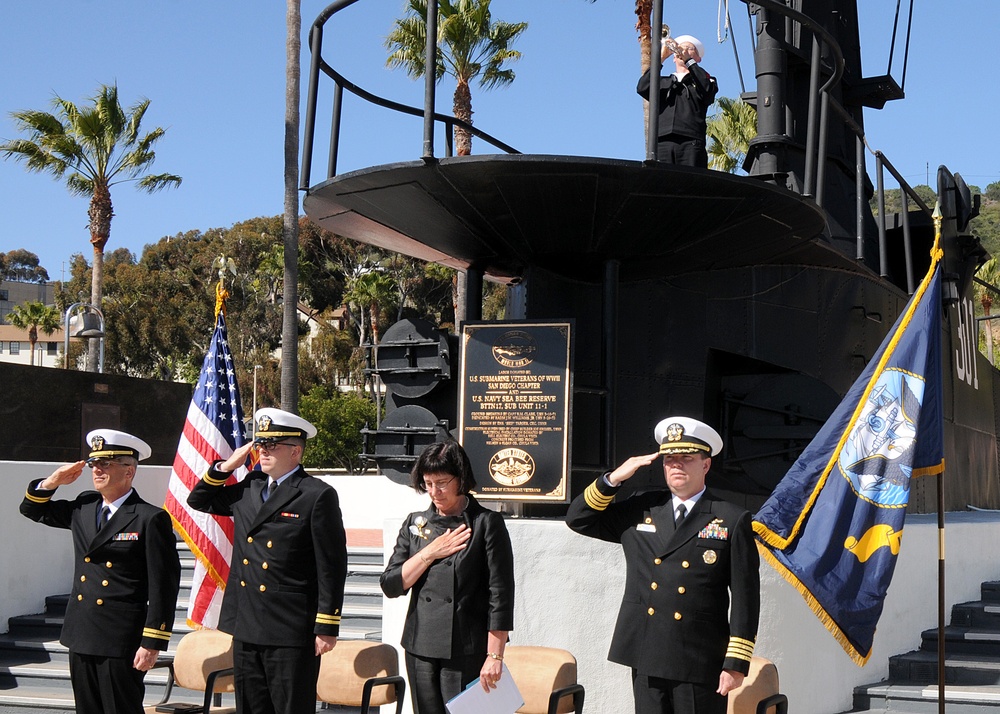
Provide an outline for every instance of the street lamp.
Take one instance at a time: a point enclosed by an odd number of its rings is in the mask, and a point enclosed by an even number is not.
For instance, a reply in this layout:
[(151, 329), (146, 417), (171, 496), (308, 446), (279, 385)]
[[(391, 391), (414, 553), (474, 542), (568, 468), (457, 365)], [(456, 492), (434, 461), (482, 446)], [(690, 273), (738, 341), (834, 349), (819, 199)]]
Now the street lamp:
[(66, 368), (69, 369), (69, 343), (70, 337), (85, 339), (99, 339), (99, 355), (98, 372), (103, 374), (104, 366), (104, 349), (105, 325), (103, 313), (95, 305), (79, 302), (71, 305), (66, 311), (64, 326), (64, 358), (66, 362)]

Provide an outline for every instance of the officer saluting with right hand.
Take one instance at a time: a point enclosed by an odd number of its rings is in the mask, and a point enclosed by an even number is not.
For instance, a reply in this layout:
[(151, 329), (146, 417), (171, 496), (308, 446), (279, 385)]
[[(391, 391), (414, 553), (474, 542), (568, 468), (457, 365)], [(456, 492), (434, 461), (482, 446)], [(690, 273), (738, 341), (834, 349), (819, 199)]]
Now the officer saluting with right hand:
[[(722, 438), (708, 424), (680, 415), (662, 420), (653, 431), (660, 448), (656, 453), (628, 458), (621, 466), (599, 478), (571, 503), (567, 516), (568, 526), (580, 534), (622, 544), (626, 562), (625, 591), (609, 654), (609, 660), (631, 667), (636, 714), (725, 714), (727, 693), (742, 684), (753, 652), (759, 616), (759, 559), (747, 510), (716, 498), (704, 485), (712, 457), (722, 451)], [(618, 503), (614, 498), (620, 487), (642, 467), (653, 464), (660, 456), (667, 489), (638, 493)]]

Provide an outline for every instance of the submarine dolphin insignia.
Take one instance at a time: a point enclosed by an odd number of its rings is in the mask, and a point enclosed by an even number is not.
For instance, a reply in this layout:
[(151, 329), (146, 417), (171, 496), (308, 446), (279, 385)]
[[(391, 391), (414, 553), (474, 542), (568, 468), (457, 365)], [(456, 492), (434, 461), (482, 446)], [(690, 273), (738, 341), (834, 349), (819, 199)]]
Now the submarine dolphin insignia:
[[(485, 153), (465, 156), (435, 155), (435, 132), (451, 133), (460, 120), (434, 111), (434, 82), (427, 82), (425, 107), (408, 107), (360, 88), (336, 68), (349, 63), (323, 35), (352, 2), (339, 1), (325, 8), (309, 31), (312, 52), (301, 177), (305, 212), (315, 223), (342, 236), (460, 270), (470, 296), (459, 320), (472, 325), (482, 320), (480, 293), (485, 280), (506, 284), (506, 320), (515, 323), (567, 321), (573, 324), (567, 489), (558, 503), (523, 503), (526, 515), (562, 515), (569, 500), (626, 454), (648, 451), (648, 427), (666, 413), (688, 414), (718, 426), (727, 449), (714, 461), (707, 481), (713, 491), (756, 512), (871, 361), (931, 263), (934, 206), (927, 206), (865, 133), (865, 113), (904, 98), (903, 83), (892, 75), (864, 76), (855, 0), (766, 0), (731, 4), (752, 21), (755, 85), (740, 95), (756, 112), (757, 128), (740, 175), (656, 162), (655, 126), (649, 130), (647, 160), (521, 153), (478, 126), (468, 126)], [(943, 166), (936, 173), (943, 259), (942, 356), (946, 463), (962, 476), (945, 483), (945, 509), (1000, 508), (997, 443), (996, 369), (979, 354), (972, 298), (973, 275), (988, 256), (968, 227), (980, 204), (960, 175)], [(373, 351), (372, 366), (388, 390), (385, 418), (365, 429), (365, 451), (389, 478), (402, 482), (420, 448), (455, 430), (460, 412), (458, 378), (462, 368), (458, 337), (418, 320), (394, 324)], [(868, 428), (852, 433), (847, 468), (859, 488), (889, 499), (902, 472), (869, 470), (870, 460), (905, 453), (913, 429), (905, 414), (918, 386), (901, 376), (870, 395)], [(424, 120), (424, 143), (398, 162), (336, 173), (344, 91), (362, 98), (364, 111), (400, 111)], [(909, 492), (909, 512), (936, 510), (934, 479), (914, 479)], [(313, 148), (324, 126), (333, 126), (326, 175), (313, 182)], [(897, 5), (892, 45), (909, 48), (909, 20)], [(903, 211), (885, 211), (885, 182), (899, 185)], [(664, 23), (662, 0), (652, 2), (652, 27)], [(658, 33), (653, 33), (652, 72), (660, 69)], [(642, 489), (655, 484), (637, 476), (626, 488)], [(319, 96), (333, 86), (333, 104), (319, 102)], [(686, 335), (681, 348), (670, 335)]]

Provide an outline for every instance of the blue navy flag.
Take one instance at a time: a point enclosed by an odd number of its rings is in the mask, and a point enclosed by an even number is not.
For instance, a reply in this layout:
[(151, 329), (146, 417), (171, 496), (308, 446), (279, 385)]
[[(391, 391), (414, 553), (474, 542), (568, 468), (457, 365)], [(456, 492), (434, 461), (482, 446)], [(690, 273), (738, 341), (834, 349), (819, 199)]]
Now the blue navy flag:
[(870, 656), (875, 630), (898, 556), (911, 478), (944, 472), (942, 404), (940, 250), (935, 243), (931, 266), (903, 313), (857, 381), (754, 518), (753, 524), (762, 556), (800, 592), (820, 620), (860, 667)]

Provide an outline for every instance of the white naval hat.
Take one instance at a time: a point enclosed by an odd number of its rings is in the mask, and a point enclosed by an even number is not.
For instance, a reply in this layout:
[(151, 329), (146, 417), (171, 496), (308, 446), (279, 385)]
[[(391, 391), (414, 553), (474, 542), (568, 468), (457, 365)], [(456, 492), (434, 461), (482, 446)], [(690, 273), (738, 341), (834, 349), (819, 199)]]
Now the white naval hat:
[(659, 454), (688, 453), (707, 453), (712, 456), (718, 454), (723, 446), (722, 438), (712, 427), (700, 421), (691, 418), (678, 416), (665, 418), (657, 424), (654, 430), (654, 438), (660, 446)]
[(703, 60), (705, 55), (705, 48), (702, 42), (693, 36), (691, 35), (681, 35), (673, 39), (677, 44), (690, 43), (696, 48), (699, 56), (699, 60)]
[(278, 441), (292, 437), (297, 437), (307, 439), (314, 437), (317, 432), (316, 427), (306, 420), (289, 412), (274, 408), (260, 408), (255, 413), (255, 442), (264, 439)]
[(87, 434), (86, 440), (91, 449), (87, 460), (131, 456), (140, 461), (147, 459), (151, 454), (151, 447), (144, 441), (132, 435), (121, 431), (110, 429), (96, 429)]

